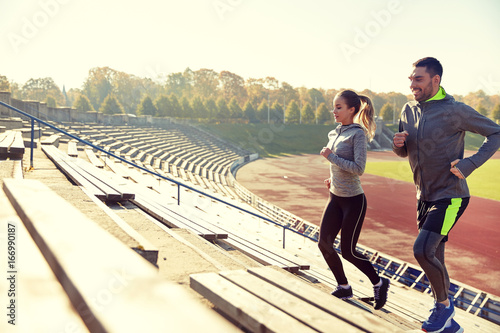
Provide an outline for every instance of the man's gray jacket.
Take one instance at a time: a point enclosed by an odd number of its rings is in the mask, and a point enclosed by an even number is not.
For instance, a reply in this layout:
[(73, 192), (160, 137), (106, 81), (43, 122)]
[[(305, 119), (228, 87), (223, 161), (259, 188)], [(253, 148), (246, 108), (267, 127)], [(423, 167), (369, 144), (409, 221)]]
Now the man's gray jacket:
[[(461, 160), (456, 166), (465, 178), (490, 158), (500, 148), (500, 126), (488, 118), (480, 114), (469, 106), (457, 101), (449, 94), (444, 99), (425, 102), (410, 101), (404, 106), (401, 115), (399, 126), (399, 132), (406, 131), (410, 134), (406, 137), (405, 146), (398, 148), (393, 145), (393, 150), (398, 156), (408, 157), (417, 190), (417, 199), (425, 201), (434, 201), (446, 198), (462, 198), (471, 196), (465, 179), (460, 179), (450, 172), (451, 162), (457, 159)], [(479, 150), (474, 154), (464, 159), (464, 140), (466, 131), (480, 134), (486, 138)]]

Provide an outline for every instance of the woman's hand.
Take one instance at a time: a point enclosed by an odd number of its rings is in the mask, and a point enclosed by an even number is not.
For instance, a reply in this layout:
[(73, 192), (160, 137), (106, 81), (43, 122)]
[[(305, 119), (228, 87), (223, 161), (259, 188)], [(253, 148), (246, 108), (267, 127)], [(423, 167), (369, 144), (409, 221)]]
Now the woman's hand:
[(327, 189), (330, 189), (331, 182), (330, 178), (328, 178), (324, 180), (325, 186), (326, 184)]
[(332, 153), (331, 149), (327, 147), (323, 147), (323, 148), (320, 153), (323, 157), (328, 158), (328, 156)]

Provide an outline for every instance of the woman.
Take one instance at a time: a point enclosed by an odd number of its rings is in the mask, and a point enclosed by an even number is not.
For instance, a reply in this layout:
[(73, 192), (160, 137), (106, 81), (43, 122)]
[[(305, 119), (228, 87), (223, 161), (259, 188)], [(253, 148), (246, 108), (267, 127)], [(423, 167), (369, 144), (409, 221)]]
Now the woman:
[(333, 246), (337, 234), (341, 231), (341, 251), (343, 258), (352, 263), (368, 277), (374, 286), (374, 309), (381, 309), (386, 302), (389, 285), (389, 280), (379, 276), (370, 262), (365, 256), (356, 251), (356, 246), (364, 219), (366, 211), (366, 198), (362, 189), (359, 177), (364, 172), (367, 155), (367, 137), (371, 140), (375, 134), (374, 110), (371, 100), (367, 97), (350, 90), (345, 90), (338, 93), (333, 101), (334, 107), (333, 112), (335, 119), (340, 125), (329, 133), (329, 144), (321, 150), (321, 155), (330, 162), (330, 178), (324, 181), (329, 191), (329, 199), (325, 208), (320, 226), (319, 247), (338, 284), (332, 295), (342, 299), (352, 298), (353, 294), (352, 289), (348, 282), (339, 256)]

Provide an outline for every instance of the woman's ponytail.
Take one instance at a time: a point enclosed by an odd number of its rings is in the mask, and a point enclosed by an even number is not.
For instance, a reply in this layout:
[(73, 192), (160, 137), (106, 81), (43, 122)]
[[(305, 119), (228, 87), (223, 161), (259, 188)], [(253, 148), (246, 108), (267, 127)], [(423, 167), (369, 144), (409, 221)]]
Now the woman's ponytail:
[(360, 110), (357, 114), (358, 121), (366, 130), (369, 141), (371, 141), (375, 135), (376, 125), (374, 117), (375, 111), (372, 102), (370, 98), (364, 95), (358, 95), (362, 103)]

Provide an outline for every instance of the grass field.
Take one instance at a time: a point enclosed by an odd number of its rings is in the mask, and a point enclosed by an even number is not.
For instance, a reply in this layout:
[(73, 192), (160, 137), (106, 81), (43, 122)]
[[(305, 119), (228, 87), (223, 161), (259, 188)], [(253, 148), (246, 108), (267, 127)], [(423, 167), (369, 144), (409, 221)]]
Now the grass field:
[(262, 157), (272, 157), (301, 154), (319, 153), (322, 147), (328, 142), (327, 135), (334, 128), (330, 125), (306, 125), (262, 124), (204, 124), (199, 127), (210, 132), (223, 139), (252, 152), (257, 153)]
[[(467, 180), (471, 195), (495, 200), (500, 201), (500, 192), (498, 188), (500, 185), (500, 175), (497, 170), (500, 170), (500, 159), (490, 159), (484, 164), (470, 175)], [(407, 160), (402, 161), (374, 162), (368, 162), (365, 169), (365, 173), (376, 175), (413, 183), (413, 176)]]
[[(326, 144), (328, 132), (336, 126), (330, 125), (251, 124), (204, 124), (199, 126), (203, 129), (219, 137), (240, 147), (259, 154), (260, 157), (273, 157), (303, 154), (318, 154), (322, 147)], [(496, 172), (500, 169), (500, 159), (490, 160), (474, 172), (467, 178), (470, 190), (472, 195), (500, 201), (500, 192), (498, 188), (500, 184), (500, 173)], [(413, 182), (412, 175), (407, 160), (390, 162), (368, 162), (365, 172), (372, 174), (409, 182)], [(465, 149), (475, 151), (479, 148), (484, 140), (482, 136), (468, 132), (465, 139)], [(387, 125), (391, 130), (397, 131), (397, 125)]]

